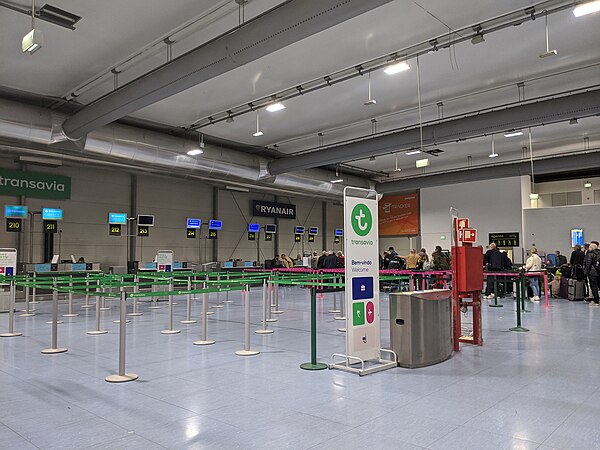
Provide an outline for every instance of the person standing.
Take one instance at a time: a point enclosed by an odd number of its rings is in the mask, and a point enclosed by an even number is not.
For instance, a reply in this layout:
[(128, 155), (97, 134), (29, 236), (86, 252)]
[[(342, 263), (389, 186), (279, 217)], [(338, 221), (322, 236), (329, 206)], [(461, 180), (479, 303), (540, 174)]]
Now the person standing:
[[(488, 249), (484, 255), (484, 270), (492, 272), (498, 272), (502, 271), (503, 267), (502, 255), (497, 248), (495, 242), (488, 245)], [(493, 292), (493, 287), (494, 279), (491, 275), (486, 278), (486, 288), (484, 296), (484, 299), (490, 299), (494, 298)]]
[(416, 268), (419, 260), (419, 256), (416, 251), (416, 249), (411, 249), (409, 254), (406, 257), (402, 257), (406, 260), (406, 269), (411, 270), (417, 269)]
[(599, 270), (598, 266), (600, 263), (600, 252), (596, 243), (592, 242), (588, 252), (585, 256), (584, 263), (584, 274), (588, 280), (592, 296), (592, 301), (590, 302), (590, 306), (600, 306), (600, 301), (598, 289)]
[(582, 250), (581, 246), (579, 245), (575, 245), (574, 249), (571, 254), (570, 258), (570, 262), (569, 260), (571, 266), (578, 265), (583, 266), (584, 262), (585, 254)]
[(283, 264), (286, 269), (293, 268), (294, 266), (294, 264), (291, 258), (288, 256), (282, 253), (281, 255), (281, 259)]
[(334, 269), (339, 268), (339, 260), (333, 250), (329, 250), (327, 255), (324, 260), (323, 264), (323, 268), (326, 269)]
[[(541, 270), (542, 266), (541, 258), (539, 257), (537, 248), (533, 247), (530, 252), (531, 252), (531, 256), (526, 260), (525, 270), (528, 272), (538, 272)], [(534, 303), (539, 303), (540, 299), (539, 277), (533, 276), (529, 278), (531, 287), (533, 292), (533, 296), (530, 300)]]
[(563, 265), (567, 264), (567, 261), (566, 256), (562, 255), (559, 250), (556, 250), (555, 254), (556, 258), (556, 267), (560, 267)]

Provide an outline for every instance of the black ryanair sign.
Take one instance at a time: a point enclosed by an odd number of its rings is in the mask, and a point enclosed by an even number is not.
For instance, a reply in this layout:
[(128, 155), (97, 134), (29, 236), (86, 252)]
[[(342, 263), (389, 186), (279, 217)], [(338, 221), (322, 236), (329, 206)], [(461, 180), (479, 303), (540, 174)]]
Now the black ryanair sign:
[(253, 200), (252, 203), (252, 209), (251, 213), (255, 216), (274, 217), (286, 219), (296, 219), (296, 205), (279, 203), (267, 202), (263, 201)]

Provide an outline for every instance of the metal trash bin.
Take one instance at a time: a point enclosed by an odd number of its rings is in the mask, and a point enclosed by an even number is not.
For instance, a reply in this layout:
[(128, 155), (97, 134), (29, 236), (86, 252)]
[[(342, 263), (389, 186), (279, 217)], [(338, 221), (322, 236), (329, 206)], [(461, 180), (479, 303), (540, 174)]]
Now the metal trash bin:
[(390, 339), (391, 349), (398, 355), (398, 366), (409, 368), (416, 368), (436, 364), (446, 360), (451, 357), (453, 349), (451, 294), (451, 290), (430, 290), (424, 291), (397, 293), (393, 293), (389, 295), (390, 315)]

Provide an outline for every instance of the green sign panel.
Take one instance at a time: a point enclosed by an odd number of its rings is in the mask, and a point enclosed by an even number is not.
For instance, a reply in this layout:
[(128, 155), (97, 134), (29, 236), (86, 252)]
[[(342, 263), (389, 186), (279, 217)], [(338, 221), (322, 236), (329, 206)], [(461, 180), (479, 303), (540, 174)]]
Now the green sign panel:
[(70, 199), (71, 193), (71, 177), (42, 173), (17, 171), (4, 169), (0, 169), (0, 194), (38, 198), (53, 199)]
[(352, 227), (354, 231), (357, 235), (362, 237), (366, 236), (370, 231), (373, 223), (371, 212), (369, 208), (365, 205), (359, 202), (353, 209), (351, 215), (351, 221)]
[(364, 310), (365, 312), (364, 302), (357, 302), (353, 303), (353, 326), (357, 326), (364, 325), (365, 323), (365, 317)]

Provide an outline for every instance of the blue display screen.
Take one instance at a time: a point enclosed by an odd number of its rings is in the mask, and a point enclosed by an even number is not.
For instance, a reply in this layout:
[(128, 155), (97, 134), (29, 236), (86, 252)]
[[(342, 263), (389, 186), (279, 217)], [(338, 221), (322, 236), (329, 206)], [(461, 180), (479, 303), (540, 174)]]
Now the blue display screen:
[(260, 224), (256, 223), (250, 223), (248, 226), (248, 231), (251, 232), (259, 232), (260, 230)]
[(318, 235), (318, 227), (310, 227), (309, 230), (309, 234), (314, 235)]
[(296, 226), (295, 229), (295, 234), (304, 234), (305, 231), (305, 227), (303, 226)]
[(343, 229), (336, 229), (335, 232), (335, 236), (343, 236)]
[(117, 224), (126, 225), (127, 223), (127, 214), (125, 213), (109, 213), (108, 223), (111, 224)]
[(583, 229), (571, 229), (571, 246), (573, 247), (576, 245), (580, 245), (582, 246), (584, 244)]
[(201, 227), (201, 219), (191, 218), (187, 218), (187, 228), (195, 228), (197, 229)]
[(42, 219), (45, 220), (62, 220), (63, 218), (63, 213), (62, 209), (46, 208), (42, 208)]
[(209, 225), (209, 229), (212, 230), (222, 230), (222, 221), (218, 220), (210, 220)]
[(5, 208), (5, 217), (8, 218), (26, 218), (27, 216), (27, 206), (16, 206), (6, 205)]
[(265, 232), (268, 233), (276, 233), (277, 229), (277, 225), (275, 224), (266, 224), (265, 227)]

